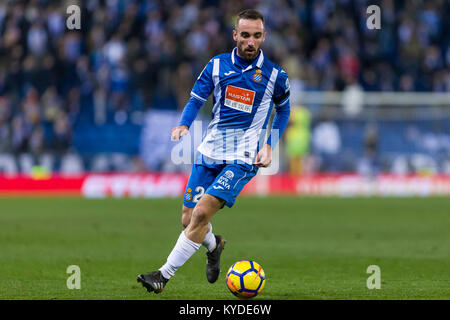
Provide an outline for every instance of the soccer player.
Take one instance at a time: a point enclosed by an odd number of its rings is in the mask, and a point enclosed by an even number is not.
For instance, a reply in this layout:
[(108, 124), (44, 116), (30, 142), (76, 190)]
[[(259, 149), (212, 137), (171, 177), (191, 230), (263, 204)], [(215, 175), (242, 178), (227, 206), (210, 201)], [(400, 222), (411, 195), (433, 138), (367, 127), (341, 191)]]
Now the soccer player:
[[(199, 147), (185, 191), (182, 210), (182, 224), (185, 229), (181, 233), (165, 264), (159, 270), (146, 274), (140, 274), (137, 279), (150, 292), (160, 293), (173, 275), (203, 244), (207, 250), (206, 276), (209, 283), (215, 283), (220, 273), (220, 257), (226, 241), (223, 236), (213, 234), (210, 220), (216, 212), (225, 206), (232, 207), (236, 198), (244, 187), (257, 173), (259, 167), (268, 167), (272, 160), (272, 149), (277, 142), (275, 131), (280, 138), (287, 125), (290, 111), (289, 95), (290, 91), (288, 76), (284, 70), (266, 58), (260, 48), (265, 39), (264, 18), (260, 12), (250, 9), (238, 14), (233, 35), (236, 46), (231, 53), (221, 54), (211, 59), (197, 79), (191, 92), (191, 97), (183, 111), (179, 125), (171, 130), (171, 136), (174, 141), (186, 135), (200, 108), (213, 92), (212, 120)], [(263, 133), (267, 127), (274, 104), (276, 112), (271, 131), (271, 135), (265, 142)]]

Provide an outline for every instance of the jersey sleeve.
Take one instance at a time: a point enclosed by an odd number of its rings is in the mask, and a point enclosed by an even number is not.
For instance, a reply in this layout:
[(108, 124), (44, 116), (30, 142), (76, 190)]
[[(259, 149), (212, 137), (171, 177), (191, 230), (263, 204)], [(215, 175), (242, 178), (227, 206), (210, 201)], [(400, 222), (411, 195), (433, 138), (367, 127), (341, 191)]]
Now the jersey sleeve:
[(289, 100), (290, 92), (290, 85), (288, 75), (285, 71), (281, 69), (276, 81), (274, 91), (273, 100), (276, 106), (281, 106)]
[(179, 121), (179, 126), (185, 125), (189, 128), (197, 116), (199, 109), (201, 108), (204, 103), (198, 99), (191, 96), (182, 113), (180, 123)]
[(198, 77), (191, 91), (191, 96), (203, 102), (206, 102), (214, 87), (214, 83), (212, 78), (213, 62), (212, 58), (204, 68)]
[[(267, 142), (273, 149), (277, 144), (280, 138), (285, 130), (287, 126), (290, 113), (290, 88), (289, 81), (287, 73), (282, 69), (275, 85), (273, 100), (275, 104), (276, 113), (273, 122), (272, 126), (272, 130)], [(276, 130), (276, 134), (274, 134), (274, 130)]]

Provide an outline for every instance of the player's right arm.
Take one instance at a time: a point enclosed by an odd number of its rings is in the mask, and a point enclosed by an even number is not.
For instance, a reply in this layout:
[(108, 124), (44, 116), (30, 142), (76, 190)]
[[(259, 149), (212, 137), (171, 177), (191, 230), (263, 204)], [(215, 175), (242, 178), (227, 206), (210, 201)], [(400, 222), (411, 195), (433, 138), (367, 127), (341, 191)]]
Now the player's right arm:
[(213, 60), (212, 58), (204, 68), (198, 77), (191, 92), (191, 97), (185, 107), (183, 111), (179, 125), (171, 130), (171, 134), (172, 140), (178, 140), (184, 135), (188, 134), (189, 128), (196, 117), (201, 106), (206, 102), (214, 87), (214, 83), (212, 78)]

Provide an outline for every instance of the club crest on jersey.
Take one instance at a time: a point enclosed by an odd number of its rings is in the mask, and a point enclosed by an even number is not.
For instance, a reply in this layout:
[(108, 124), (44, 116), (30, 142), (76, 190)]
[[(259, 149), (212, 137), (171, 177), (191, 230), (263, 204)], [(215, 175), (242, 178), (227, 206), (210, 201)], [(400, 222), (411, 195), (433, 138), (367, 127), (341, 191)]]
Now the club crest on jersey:
[(253, 79), (255, 82), (259, 82), (261, 81), (263, 77), (262, 76), (260, 68), (259, 70), (258, 68), (255, 72), (254, 76), (253, 74)]
[(192, 192), (191, 188), (188, 188), (184, 198), (185, 198), (186, 201), (188, 201), (192, 200), (192, 196), (191, 192)]

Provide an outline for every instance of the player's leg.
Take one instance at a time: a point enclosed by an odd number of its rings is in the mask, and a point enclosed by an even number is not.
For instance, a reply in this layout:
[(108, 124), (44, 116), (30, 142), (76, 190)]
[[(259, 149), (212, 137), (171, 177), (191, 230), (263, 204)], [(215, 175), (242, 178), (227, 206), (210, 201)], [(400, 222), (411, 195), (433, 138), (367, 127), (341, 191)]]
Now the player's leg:
[[(203, 197), (206, 199), (219, 199), (220, 201), (214, 209), (220, 210), (225, 204), (230, 207), (233, 205), (237, 196), (241, 191), (244, 186), (257, 172), (257, 167), (249, 165), (226, 165), (222, 170), (213, 183), (206, 191)], [(214, 283), (218, 279), (220, 272), (220, 257), (225, 245), (225, 240), (222, 236), (216, 235), (216, 240), (217, 246), (213, 251), (207, 252), (207, 259), (206, 272), (207, 278), (210, 283)], [(203, 233), (206, 231), (204, 226), (205, 222), (201, 223), (196, 222), (192, 227), (193, 231), (195, 229), (195, 225), (204, 225), (198, 229), (203, 228)], [(196, 217), (196, 219), (208, 221), (209, 217), (207, 216), (203, 217)], [(207, 202), (197, 204), (199, 205), (208, 204)], [(201, 214), (202, 210), (197, 211)], [(199, 233), (199, 237), (203, 236)]]
[[(203, 241), (200, 241), (200, 244), (190, 240), (185, 235), (185, 231), (182, 231), (173, 249), (169, 255), (167, 261), (159, 270), (146, 274), (139, 275), (137, 281), (142, 283), (143, 286), (150, 292), (160, 293), (163, 289), (170, 278), (174, 275), (175, 271), (185, 263), (199, 248)], [(194, 164), (186, 189), (183, 201), (182, 220), (183, 226), (186, 222), (189, 226), (194, 211), (193, 209), (204, 193), (204, 191), (213, 181), (218, 170), (210, 167)]]
[(203, 198), (205, 191), (214, 180), (216, 175), (220, 170), (213, 166), (209, 166), (201, 164), (194, 164), (192, 170), (186, 189), (183, 201), (182, 218), (182, 224), (186, 228), (180, 235), (174, 248), (168, 257), (167, 261), (160, 269), (164, 277), (168, 279), (173, 276), (176, 270), (183, 265), (198, 248), (198, 246), (205, 242), (205, 246), (209, 249), (216, 247), (216, 239), (212, 233), (212, 227), (208, 220), (206, 225), (202, 225), (201, 236), (197, 235), (197, 228), (193, 234), (189, 234), (190, 226), (196, 225), (195, 223), (199, 221), (198, 216), (203, 217), (205, 212), (211, 212), (210, 206), (210, 202)]
[(212, 195), (204, 194), (193, 210), (191, 220), (189, 224), (185, 230), (186, 237), (195, 242), (201, 243), (210, 229), (210, 221), (212, 217), (216, 212), (222, 208), (225, 202), (224, 200)]
[(224, 201), (213, 196), (209, 195), (203, 195), (193, 210), (189, 225), (186, 228), (180, 235), (174, 248), (167, 258), (167, 261), (159, 270), (165, 279), (170, 279), (175, 273), (200, 247), (206, 235), (210, 229), (209, 222), (212, 217), (223, 205)]
[[(206, 164), (201, 162), (193, 165), (190, 177), (186, 186), (183, 200), (182, 217), (182, 224), (185, 229), (188, 226), (190, 222), (194, 208), (203, 196), (205, 191), (215, 179), (217, 175), (221, 170), (221, 167)], [(212, 224), (209, 225), (209, 230), (202, 243), (206, 247), (208, 251), (212, 251), (216, 246), (216, 239), (212, 232)]]
[(212, 232), (212, 227), (210, 221), (213, 215), (224, 206), (225, 201), (215, 196), (205, 194), (197, 204), (193, 211), (191, 220), (185, 231), (187, 237), (194, 241), (200, 241), (203, 237), (203, 245), (207, 246), (208, 249), (207, 254), (206, 275), (208, 282), (212, 283), (216, 282), (220, 273), (220, 257), (225, 245), (225, 238), (220, 235), (214, 235)]
[[(202, 199), (205, 191), (215, 179), (217, 174), (221, 172), (221, 170), (224, 165), (204, 164), (206, 165), (198, 165), (194, 167), (187, 185), (183, 202), (182, 217), (182, 224), (186, 229), (191, 223), (194, 210), (197, 215), (202, 212), (208, 201)], [(205, 246), (207, 250), (206, 254), (207, 258), (206, 269), (206, 275), (207, 279), (210, 283), (214, 283), (217, 280), (220, 273), (220, 256), (224, 248), (225, 240), (223, 236), (213, 234), (212, 226), (211, 222), (208, 222), (207, 232), (202, 241), (203, 246)], [(191, 227), (196, 226), (195, 222)]]
[[(216, 238), (212, 231), (212, 225), (210, 221), (209, 225), (209, 229), (202, 243), (203, 247), (204, 245), (208, 251), (209, 252), (213, 251), (216, 247), (217, 241), (216, 243)], [(192, 214), (194, 208), (186, 207), (188, 206), (183, 205), (182, 210), (182, 219), (181, 217), (183, 228), (185, 229), (189, 224), (191, 220)]]

